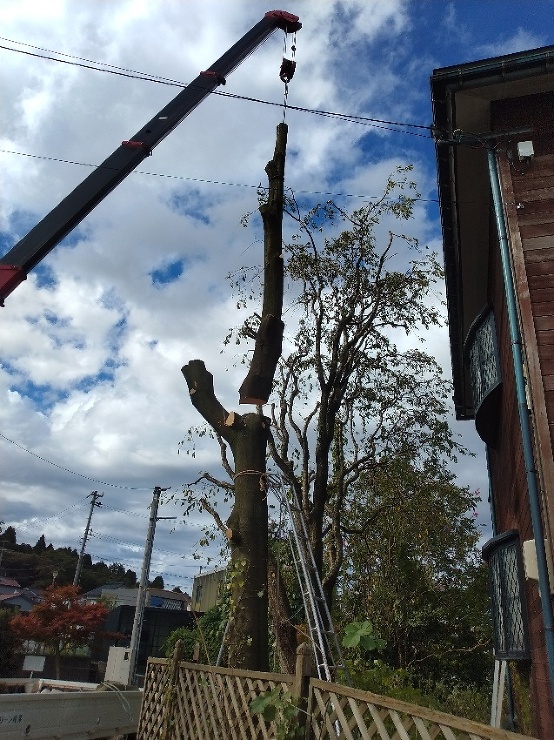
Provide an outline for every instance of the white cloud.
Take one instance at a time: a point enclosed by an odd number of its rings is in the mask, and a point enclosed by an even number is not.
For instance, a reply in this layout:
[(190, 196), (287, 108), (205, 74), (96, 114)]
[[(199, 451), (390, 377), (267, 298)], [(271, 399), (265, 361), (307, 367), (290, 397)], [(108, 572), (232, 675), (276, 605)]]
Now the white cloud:
[[(19, 540), (44, 534), (58, 544), (77, 544), (84, 524), (87, 494), (94, 488), (105, 491), (105, 505), (146, 515), (152, 487), (193, 481), (202, 469), (218, 470), (218, 445), (202, 443), (195, 459), (176, 452), (189, 427), (202, 422), (191, 405), (180, 367), (191, 359), (200, 357), (214, 374), (217, 393), (229, 409), (237, 406), (237, 389), (245, 374), (232, 347), (219, 354), (227, 329), (240, 321), (225, 276), (244, 263), (261, 264), (261, 232), (241, 229), (240, 216), (257, 208), (255, 185), (266, 182), (263, 168), (273, 152), (275, 127), (282, 118), (283, 85), (278, 78), (283, 38), (279, 32), (262, 45), (234, 72), (220, 91), (278, 103), (274, 106), (210, 95), (137, 169), (155, 174), (133, 174), (102, 202), (71, 237), (69, 246), (58, 246), (35, 272), (8, 299), (1, 318), (3, 434), (45, 459), (39, 459), (3, 439), (3, 519), (22, 526)], [(35, 0), (3, 0), (0, 16), (4, 36), (19, 42), (13, 48), (45, 56), (59, 50), (64, 61), (90, 65), (89, 59), (119, 67), (117, 75), (1, 49), (4, 97), (0, 112), (1, 148), (38, 157), (0, 153), (4, 189), (0, 210), (5, 250), (92, 170), (46, 158), (97, 165), (177, 94), (179, 88), (134, 79), (132, 69), (188, 83), (218, 58), (264, 15), (257, 3), (195, 0), (153, 3), (142, 0), (39, 2)], [(453, 53), (468, 62), (462, 36), (424, 35), (422, 23), (434, 23), (435, 4), (400, 1), (352, 0), (321, 2), (292, 0), (286, 9), (299, 15), (303, 25), (297, 39), (297, 71), (289, 89), (289, 104), (394, 121), (430, 123), (428, 80), (432, 64), (450, 64)], [(425, 197), (434, 198), (434, 152), (431, 139), (420, 138), (291, 110), (286, 182), (302, 199), (330, 191), (375, 196), (396, 163), (416, 162), (416, 178)], [(89, 551), (139, 564), (147, 520), (128, 515), (124, 525), (116, 516), (98, 516), (97, 533), (129, 541), (140, 553), (134, 554), (99, 539)], [(542, 39), (540, 27), (518, 23), (487, 34), (488, 50), (510, 51)], [(191, 518), (172, 535), (160, 528), (159, 548), (188, 551), (184, 581), (189, 587), (199, 520)], [(438, 245), (440, 229), (431, 205), (421, 202), (413, 225), (417, 235)], [(446, 8), (449, 29), (476, 34), (460, 3)], [(183, 274), (166, 285), (153, 285), (151, 272), (180, 261)], [(461, 468), (461, 484), (485, 476), (481, 457)], [(428, 345), (449, 369), (444, 331)], [(69, 508), (71, 514), (45, 519)]]
[[(525, 28), (519, 27), (516, 32), (506, 38), (503, 33), (494, 43), (484, 44), (478, 48), (479, 54), (485, 57), (493, 57), (537, 48), (546, 44), (547, 40), (545, 33), (538, 34), (531, 32)], [(554, 10), (554, 5), (551, 9)]]

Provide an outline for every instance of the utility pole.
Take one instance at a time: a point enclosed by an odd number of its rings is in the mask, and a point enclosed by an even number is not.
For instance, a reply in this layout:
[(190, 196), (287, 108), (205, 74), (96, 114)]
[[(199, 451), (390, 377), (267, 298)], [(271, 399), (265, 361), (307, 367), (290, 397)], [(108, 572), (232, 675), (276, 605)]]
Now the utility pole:
[(150, 516), (140, 581), (137, 598), (137, 602), (134, 619), (130, 644), (129, 669), (129, 684), (134, 686), (138, 654), (145, 604), (146, 595), (156, 524), (159, 519), (173, 519), (177, 517), (158, 517), (157, 514), (160, 496), (162, 492), (169, 490), (169, 488), (163, 488), (156, 486), (153, 492), (153, 499), (150, 508)]
[(98, 499), (102, 498), (104, 494), (94, 491), (87, 497), (91, 497), (91, 504), (80, 551), (73, 584), (74, 587), (78, 587), (82, 569), (82, 563), (86, 545), (88, 539), (93, 511), (95, 507), (99, 507), (103, 504)]

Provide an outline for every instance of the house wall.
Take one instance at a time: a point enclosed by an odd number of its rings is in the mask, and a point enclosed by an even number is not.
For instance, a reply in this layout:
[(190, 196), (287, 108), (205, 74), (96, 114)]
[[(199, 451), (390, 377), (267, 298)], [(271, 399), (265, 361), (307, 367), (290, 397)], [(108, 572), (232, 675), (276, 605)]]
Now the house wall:
[[(531, 162), (518, 162), (515, 144), (508, 143), (504, 156), (499, 156), (501, 180), (508, 219), (516, 282), (518, 286), (519, 305), (528, 363), (532, 374), (536, 366), (536, 375), (529, 378), (534, 409), (539, 422), (536, 435), (544, 434), (544, 439), (538, 438), (536, 443), (542, 447), (541, 456), (546, 464), (553, 459), (554, 433), (554, 135), (552, 124), (554, 117), (554, 92), (497, 102), (492, 107), (495, 128), (507, 130), (530, 125), (534, 131), (518, 138), (532, 140), (535, 154)], [(544, 469), (546, 495), (554, 496), (554, 473)], [(551, 515), (554, 504), (550, 501)]]
[[(164, 657), (164, 644), (171, 633), (181, 627), (193, 629), (196, 623), (195, 616), (191, 611), (146, 607), (143, 614), (143, 619), (137, 658), (137, 674), (144, 674), (148, 657)], [(112, 639), (100, 641), (93, 649), (92, 656), (95, 661), (107, 662), (110, 645), (128, 646), (131, 637), (135, 613), (135, 606), (122, 605), (109, 612), (103, 627), (104, 631), (121, 634), (122, 638), (118, 640)]]
[(220, 601), (224, 584), (226, 577), (226, 569), (203, 574), (194, 577), (191, 606), (194, 611), (205, 612), (213, 607)]
[[(534, 132), (519, 136), (520, 140), (533, 140), (535, 156), (531, 162), (519, 162), (514, 141), (502, 142), (497, 151), (503, 201), (505, 208), (525, 359), (525, 369), (528, 386), (528, 403), (532, 410), (535, 459), (541, 495), (545, 534), (552, 552), (552, 526), (554, 522), (554, 461), (552, 452), (554, 425), (554, 272), (554, 140), (551, 129), (554, 118), (554, 93), (494, 102), (490, 108), (494, 130), (505, 131), (532, 125)], [(511, 348), (498, 245), (494, 244), (490, 252), (488, 296), (495, 313), (503, 383), (497, 442), (488, 452), (498, 534), (510, 529), (519, 529), (521, 542), (533, 538), (528, 501), (528, 492), (516, 396)], [(533, 696), (534, 733), (539, 737), (554, 737), (554, 710), (549, 683), (540, 597), (535, 583), (527, 580), (525, 587), (532, 659), (530, 677)], [(491, 224), (491, 236), (496, 231)]]

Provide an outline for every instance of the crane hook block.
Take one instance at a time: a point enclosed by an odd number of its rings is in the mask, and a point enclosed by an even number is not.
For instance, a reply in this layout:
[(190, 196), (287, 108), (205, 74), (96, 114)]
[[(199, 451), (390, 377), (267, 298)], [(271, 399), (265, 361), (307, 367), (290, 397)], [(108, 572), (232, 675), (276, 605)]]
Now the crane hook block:
[(274, 19), (278, 28), (282, 29), (287, 33), (293, 33), (301, 29), (302, 25), (299, 21), (299, 17), (297, 16), (282, 10), (274, 10), (266, 12), (265, 17)]
[(286, 84), (293, 78), (296, 67), (296, 62), (287, 58), (283, 58), (279, 74), (281, 80)]

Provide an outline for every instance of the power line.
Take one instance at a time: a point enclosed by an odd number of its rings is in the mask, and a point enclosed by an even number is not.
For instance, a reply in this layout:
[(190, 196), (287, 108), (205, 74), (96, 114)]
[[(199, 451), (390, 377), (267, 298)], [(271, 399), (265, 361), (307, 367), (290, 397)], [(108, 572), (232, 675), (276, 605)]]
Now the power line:
[[(95, 553), (89, 552), (90, 557), (97, 559), (101, 562), (113, 564), (117, 564), (120, 562), (112, 558), (111, 556), (109, 557)], [(193, 564), (184, 564), (178, 567), (189, 569), (199, 569), (199, 563), (195, 563)], [(178, 574), (174, 573), (170, 574), (161, 572), (158, 573), (161, 575), (165, 575), (172, 578), (176, 578)], [(209, 561), (209, 558), (203, 558), (203, 559), (207, 565)], [(189, 578), (192, 576), (186, 576), (186, 575), (182, 578)], [(164, 567), (168, 567), (168, 564), (164, 564)], [(155, 567), (154, 570), (159, 571)], [(140, 556), (138, 559), (140, 560)]]
[[(134, 170), (131, 175), (137, 174), (154, 177), (194, 182), (204, 184), (209, 184), (233, 187), (242, 187), (246, 188), (259, 189), (260, 185), (247, 184), (243, 183), (231, 183), (224, 181), (220, 181), (169, 174), (137, 170)], [(43, 155), (32, 154), (13, 150), (0, 149), (0, 153), (3, 153), (48, 161), (63, 163), (78, 166), (101, 169), (110, 169), (99, 165)], [(337, 193), (329, 191), (295, 190), (296, 195), (320, 195), (337, 197), (354, 198), (370, 200), (377, 200), (381, 196), (376, 196), (364, 194), (344, 193)], [(430, 202), (439, 203), (438, 199), (424, 198), (412, 198), (412, 200), (419, 202)]]
[[(133, 170), (130, 174), (139, 174), (148, 176), (189, 181), (203, 183), (221, 185), (233, 187), (259, 188), (259, 185), (255, 185), (240, 183), (233, 183), (197, 178), (161, 173), (137, 170)], [(3, 153), (50, 161), (91, 168), (113, 170), (116, 168), (111, 168), (100, 165), (75, 161), (43, 155), (32, 154), (13, 150), (0, 149), (0, 152)]]
[(127, 510), (124, 510), (111, 507), (105, 504), (104, 503), (102, 509), (106, 509), (115, 512), (127, 514), (138, 517), (143, 518), (149, 518), (148, 515), (144, 514), (140, 514), (140, 513)]
[(138, 491), (151, 490), (151, 487), (136, 487), (111, 483), (99, 480), (78, 472), (72, 470), (49, 460), (17, 443), (0, 432), (0, 437), (14, 445), (16, 447), (38, 459), (55, 467), (63, 471), (82, 478), (92, 482), (100, 484), (104, 486), (121, 489)]
[[(51, 461), (24, 447), (0, 432), (0, 437), (9, 442), (19, 449), (37, 458), (38, 459), (62, 470), (94, 482), (107, 486), (129, 490), (143, 491), (151, 489), (143, 488), (133, 487), (103, 482), (85, 475), (76, 472)], [(43, 523), (55, 518), (59, 518), (63, 514), (78, 506), (83, 505), (85, 499), (78, 502), (56, 514), (44, 519), (39, 520), (36, 516), (30, 520), (23, 520), (31, 522), (39, 521)], [(126, 510), (117, 509), (103, 504), (103, 508), (148, 519), (148, 515), (144, 515)], [(187, 526), (199, 528), (204, 528), (205, 525), (199, 523), (195, 524), (187, 524)], [(186, 557), (172, 551), (163, 551), (169, 554), (175, 554)], [(114, 541), (123, 544), (133, 544), (114, 539)], [(101, 538), (103, 537), (92, 532), (92, 536)], [(25, 529), (25, 524), (17, 526), (21, 526)], [(104, 539), (113, 539), (105, 536)], [(199, 542), (191, 547), (196, 546)]]
[[(112, 542), (116, 544), (120, 544), (132, 548), (137, 548), (141, 549), (144, 545), (138, 545), (134, 543), (127, 541), (123, 541), (109, 535), (105, 535), (99, 534), (93, 531), (90, 535), (92, 537)], [(185, 557), (182, 553), (174, 551), (167, 550), (156, 547), (156, 553), (160, 553), (172, 555), (182, 558)]]
[[(0, 45), (0, 49), (28, 55), (37, 58), (80, 67), (109, 74), (171, 86), (183, 88), (191, 86), (172, 79), (141, 72), (109, 64), (46, 49), (0, 36), (1, 40), (53, 54), (59, 55), (57, 57), (47, 56), (33, 52)], [(287, 104), (287, 109), (299, 112), (342, 120), (348, 122), (420, 137), (427, 139), (434, 126), (429, 125), (387, 120), (363, 116), (309, 108)], [(215, 90), (209, 94), (232, 99), (241, 100), (281, 108), (283, 104), (257, 98)], [(428, 131), (427, 135), (414, 131), (407, 131), (408, 128)]]
[[(155, 552), (155, 556), (164, 555), (169, 555), (177, 557), (181, 559), (186, 559), (192, 557), (197, 552), (197, 548), (200, 547), (200, 538), (190, 546), (184, 553), (180, 552), (172, 551), (156, 547)], [(90, 537), (122, 546), (127, 549), (132, 550), (136, 548), (140, 550), (143, 546), (127, 541), (123, 541), (108, 535), (99, 534), (94, 531), (90, 533)], [(177, 564), (173, 566), (165, 562), (165, 567), (181, 567), (181, 564)]]
[[(77, 56), (38, 46), (28, 43), (15, 40), (0, 36), (1, 41), (12, 43), (39, 51), (84, 62), (110, 68), (121, 72), (125, 72), (151, 81), (158, 80), (164, 81), (166, 84), (183, 85), (177, 81), (166, 77), (144, 73), (131, 69), (115, 65), (105, 62), (100, 62), (83, 57)], [(0, 47), (7, 50), (20, 51), (16, 49), (10, 49), (7, 47)]]
[(70, 511), (85, 504), (85, 498), (57, 513), (45, 518), (33, 517), (30, 519), (24, 519), (22, 523), (18, 523), (17, 527), (28, 531), (30, 526), (36, 527), (36, 525), (41, 526), (47, 522), (51, 521), (53, 519), (59, 519)]
[[(127, 514), (138, 517), (143, 518), (149, 518), (149, 516), (145, 514), (141, 514), (136, 512), (116, 508), (103, 504), (102, 509), (120, 513)], [(203, 528), (205, 525), (198, 523), (191, 523), (187, 522), (187, 528)]]

